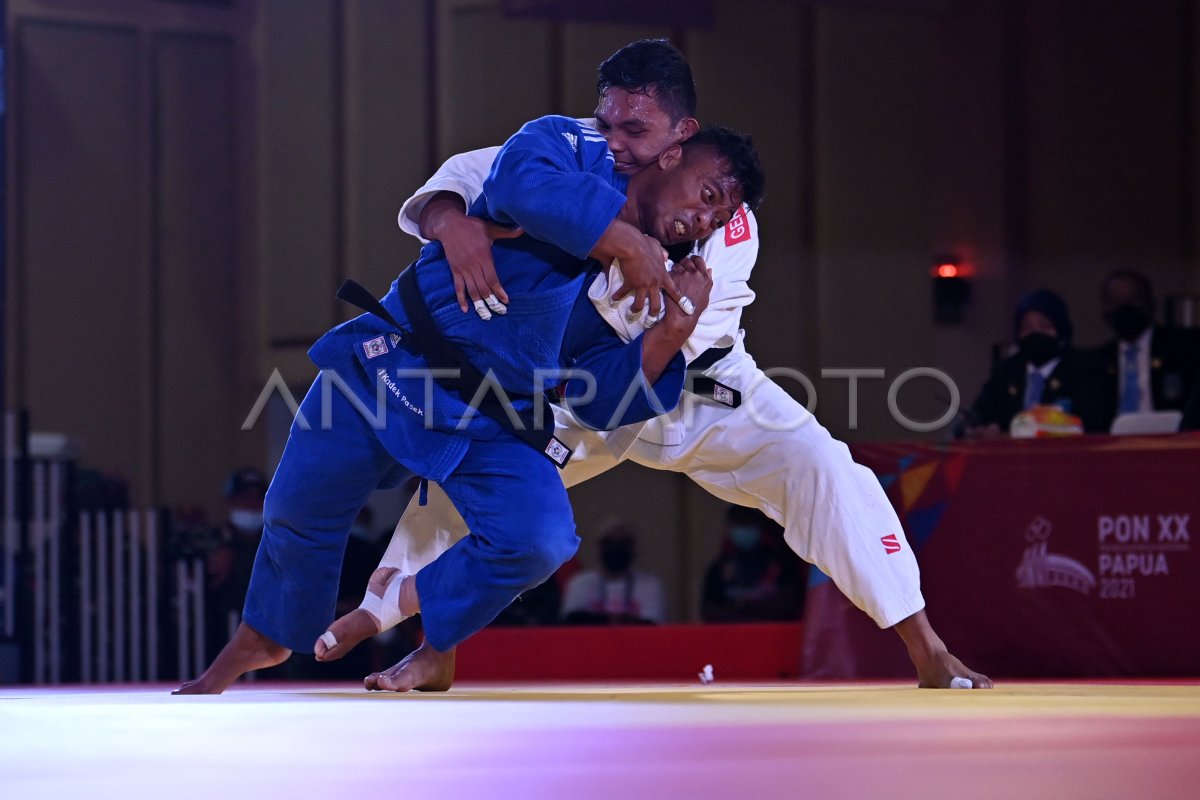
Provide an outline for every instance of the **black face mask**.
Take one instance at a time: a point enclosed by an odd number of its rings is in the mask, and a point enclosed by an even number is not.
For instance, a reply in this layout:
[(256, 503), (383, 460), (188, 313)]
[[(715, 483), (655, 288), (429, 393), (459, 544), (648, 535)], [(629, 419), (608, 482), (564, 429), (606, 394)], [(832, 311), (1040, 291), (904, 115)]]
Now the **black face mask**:
[(1151, 324), (1151, 316), (1146, 310), (1139, 306), (1132, 304), (1125, 304), (1106, 315), (1107, 322), (1121, 340), (1128, 342), (1136, 340)]
[(606, 572), (613, 574), (619, 574), (625, 572), (633, 562), (633, 552), (631, 548), (623, 545), (607, 546), (601, 548), (601, 560)]
[(1030, 363), (1036, 367), (1040, 367), (1061, 353), (1061, 345), (1058, 338), (1044, 333), (1032, 333), (1026, 335), (1019, 340), (1019, 350), (1021, 355)]

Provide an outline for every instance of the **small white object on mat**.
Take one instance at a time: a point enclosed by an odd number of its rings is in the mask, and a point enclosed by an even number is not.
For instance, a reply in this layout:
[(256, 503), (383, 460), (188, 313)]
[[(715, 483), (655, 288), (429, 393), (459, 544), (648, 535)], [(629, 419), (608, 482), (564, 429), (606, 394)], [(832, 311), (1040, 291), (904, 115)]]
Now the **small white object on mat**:
[(951, 689), (970, 689), (974, 688), (973, 683), (970, 679), (962, 677), (956, 677), (952, 679), (950, 686)]
[(711, 664), (709, 664), (704, 666), (703, 670), (698, 675), (699, 678), (702, 684), (709, 684), (714, 681), (713, 668)]

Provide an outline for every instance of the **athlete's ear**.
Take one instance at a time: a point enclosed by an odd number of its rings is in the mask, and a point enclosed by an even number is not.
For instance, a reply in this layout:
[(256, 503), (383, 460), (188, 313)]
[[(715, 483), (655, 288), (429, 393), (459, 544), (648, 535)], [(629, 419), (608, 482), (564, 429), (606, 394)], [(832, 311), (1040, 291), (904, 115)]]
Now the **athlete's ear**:
[(694, 117), (685, 117), (678, 122), (675, 127), (679, 137), (679, 141), (686, 141), (696, 134), (700, 128), (699, 122)]
[(660, 170), (667, 171), (672, 169), (682, 162), (682, 147), (678, 144), (674, 144), (667, 147), (658, 157), (658, 165)]

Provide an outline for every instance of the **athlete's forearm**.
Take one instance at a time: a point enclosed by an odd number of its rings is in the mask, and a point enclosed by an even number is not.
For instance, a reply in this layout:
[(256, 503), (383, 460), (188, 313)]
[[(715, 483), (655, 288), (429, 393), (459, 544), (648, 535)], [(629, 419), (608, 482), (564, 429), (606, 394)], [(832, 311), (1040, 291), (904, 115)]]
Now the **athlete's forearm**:
[(425, 204), (420, 216), (420, 232), (424, 238), (430, 240), (443, 241), (455, 223), (466, 217), (466, 207), (463, 199), (458, 195), (452, 192), (439, 192)]
[(642, 345), (642, 372), (648, 382), (652, 385), (659, 379), (688, 339), (695, 327), (695, 317), (684, 317), (679, 319), (666, 318), (644, 334)]
[(647, 251), (647, 237), (635, 226), (620, 219), (614, 218), (588, 255), (606, 265), (615, 260), (623, 262), (643, 256)]

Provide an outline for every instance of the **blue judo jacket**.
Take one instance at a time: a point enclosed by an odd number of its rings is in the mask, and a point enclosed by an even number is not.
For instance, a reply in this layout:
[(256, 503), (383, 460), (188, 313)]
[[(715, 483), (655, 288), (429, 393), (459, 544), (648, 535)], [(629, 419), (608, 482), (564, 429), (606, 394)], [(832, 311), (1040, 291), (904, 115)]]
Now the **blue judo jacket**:
[[(592, 381), (576, 376), (562, 387), (569, 402), (595, 394), (587, 404), (571, 403), (575, 414), (585, 424), (603, 430), (648, 419), (676, 407), (684, 382), (685, 359), (679, 353), (653, 387), (647, 386), (641, 373), (641, 337), (624, 344), (599, 316), (584, 292), (598, 265), (587, 257), (625, 202), (626, 179), (614, 171), (612, 154), (598, 132), (568, 117), (549, 116), (528, 123), (501, 148), (471, 215), (524, 228), (526, 236), (496, 242), (492, 248), (497, 274), (509, 295), (508, 313), (485, 321), (458, 308), (450, 269), (440, 242), (427, 244), (416, 264), (418, 284), (439, 330), (462, 351), (478, 371), (491, 375), (518, 408), (532, 408), (528, 395), (562, 383), (564, 369), (592, 375)], [(496, 422), (470, 408), (468, 401), (431, 378), (425, 358), (406, 344), (390, 323), (366, 313), (332, 329), (313, 346), (309, 355), (335, 390), (347, 392), (371, 422), (382, 444), (403, 465), (429, 480), (444, 480), (461, 460), (471, 441), (513, 435)], [(381, 302), (402, 327), (409, 324), (395, 283)]]

